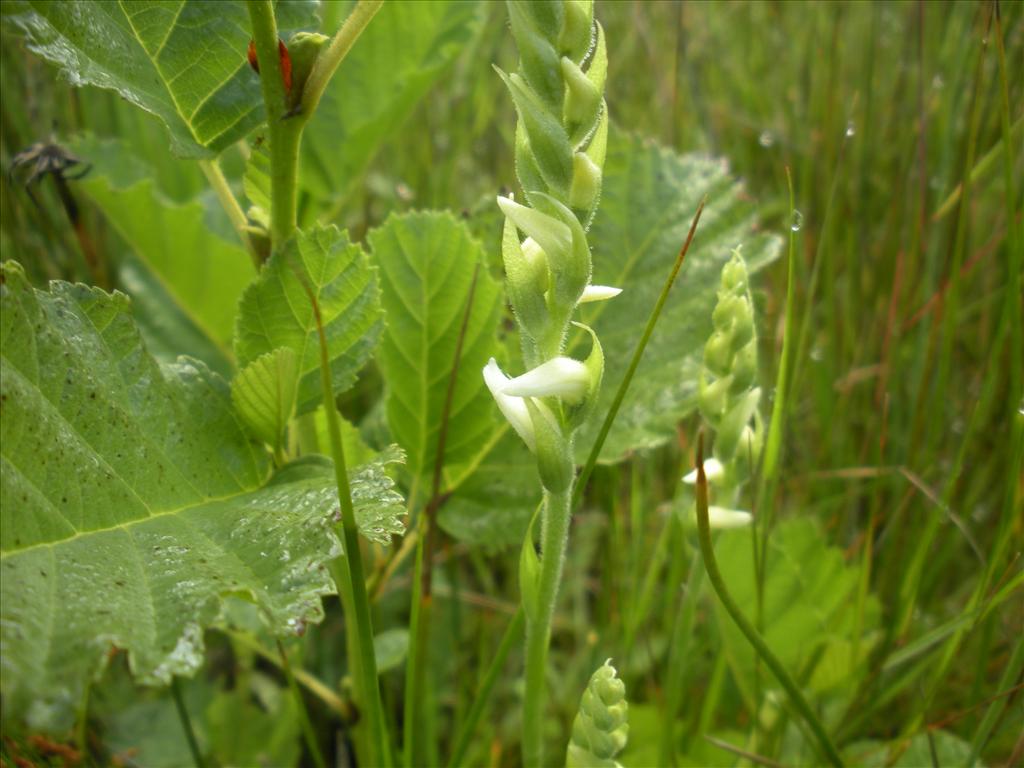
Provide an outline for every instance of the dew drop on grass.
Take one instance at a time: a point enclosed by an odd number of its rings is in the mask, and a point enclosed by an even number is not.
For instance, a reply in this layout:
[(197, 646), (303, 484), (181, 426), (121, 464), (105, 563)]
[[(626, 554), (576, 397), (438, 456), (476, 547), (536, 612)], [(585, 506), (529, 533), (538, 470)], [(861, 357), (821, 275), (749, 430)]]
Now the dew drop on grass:
[(769, 131), (766, 130), (760, 133), (759, 140), (760, 147), (769, 148), (774, 144), (775, 140), (773, 134)]
[(793, 232), (798, 232), (802, 227), (803, 222), (803, 218), (802, 213), (798, 210), (794, 210), (792, 214), (791, 223), (791, 227), (790, 227)]
[(847, 122), (847, 126), (845, 132), (845, 137), (849, 138), (854, 136), (856, 132), (856, 126), (852, 120)]

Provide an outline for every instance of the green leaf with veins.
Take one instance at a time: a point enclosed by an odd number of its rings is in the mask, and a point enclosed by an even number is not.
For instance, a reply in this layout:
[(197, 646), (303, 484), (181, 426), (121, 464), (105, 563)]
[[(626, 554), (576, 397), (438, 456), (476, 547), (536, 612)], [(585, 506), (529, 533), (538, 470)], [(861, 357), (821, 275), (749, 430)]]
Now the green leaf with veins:
[[(0, 275), (0, 614), (4, 704), (41, 729), (66, 727), (88, 681), (100, 674), (111, 648), (125, 649), (137, 679), (146, 684), (167, 683), (174, 674), (192, 674), (202, 663), (203, 629), (217, 620), (224, 595), (244, 595), (258, 605), (270, 629), (278, 634), (322, 617), (320, 596), (335, 591), (324, 563), (341, 552), (331, 524), (338, 494), (328, 471), (266, 483), (270, 469), (267, 454), (246, 436), (231, 406), (227, 383), (200, 363), (183, 358), (175, 364), (159, 366), (143, 347), (125, 295), (56, 281), (47, 293), (31, 289), (19, 264), (7, 262)], [(396, 528), (404, 507), (382, 465), (399, 457), (392, 453), (368, 466), (354, 468), (351, 474), (358, 523), (364, 535), (380, 540), (383, 529)]]
[(224, 240), (211, 225), (211, 220), (223, 214), (219, 208), (208, 208), (197, 199), (183, 204), (172, 202), (158, 189), (146, 163), (133, 155), (123, 142), (82, 137), (70, 144), (73, 151), (93, 165), (93, 173), (75, 184), (99, 209), (136, 256), (145, 262), (185, 315), (225, 352), (229, 353), (238, 299), (255, 274), (251, 259), (228, 227), (230, 240)]
[[(847, 647), (843, 667), (848, 684), (836, 686), (835, 670), (828, 669), (837, 654), (842, 654), (857, 625), (855, 597), (860, 578), (859, 566), (847, 562), (841, 549), (829, 546), (815, 520), (801, 518), (783, 521), (773, 532), (767, 547), (762, 611), (764, 639), (789, 670), (804, 670), (806, 688), (819, 694), (825, 691), (853, 693), (865, 668), (865, 659), (874, 641), (868, 635), (862, 639), (857, 660)], [(757, 614), (757, 580), (750, 552), (750, 537), (742, 533), (724, 533), (716, 544), (716, 554), (723, 576), (736, 602), (748, 617)], [(749, 703), (755, 702), (753, 686), (757, 657), (752, 647), (717, 600), (715, 610), (724, 648), (738, 687)], [(860, 629), (866, 635), (879, 625), (880, 610), (877, 598), (868, 596)]]
[[(707, 202), (696, 235), (604, 446), (600, 459), (607, 462), (621, 461), (628, 452), (660, 445), (675, 437), (675, 424), (695, 410), (698, 374), (711, 323), (721, 268), (737, 245), (743, 245), (743, 255), (752, 274), (778, 257), (782, 241), (776, 236), (758, 232), (754, 206), (729, 174), (725, 161), (701, 155), (683, 155), (620, 131), (611, 131), (600, 205), (588, 239), (593, 247), (594, 283), (624, 288), (623, 293), (612, 300), (584, 306), (580, 319), (595, 329), (603, 346), (606, 365), (597, 412), (576, 437), (577, 460), (583, 464), (624, 374), (702, 198), (707, 194)], [(574, 347), (587, 349), (586, 334), (576, 334)]]
[[(265, 119), (258, 76), (247, 64), (246, 53), (251, 34), (246, 4), (240, 0), (203, 1), (199, 0), (74, 0), (66, 3), (47, 0), (20, 0), (6, 13), (21, 28), (32, 51), (61, 67), (74, 85), (92, 85), (117, 91), (122, 97), (160, 118), (169, 130), (173, 151), (184, 156), (208, 158), (245, 136)], [(315, 26), (316, 0), (279, 0), (275, 7), (280, 29)]]
[(518, 435), (509, 428), (467, 480), (458, 486), (438, 512), (439, 526), (456, 540), (493, 552), (522, 544), (532, 516), (541, 498), (535, 459)]
[(274, 253), (242, 297), (237, 318), (234, 347), (240, 366), (280, 347), (291, 348), (298, 355), (298, 414), (310, 412), (322, 403), (319, 340), (309, 290), (317, 299), (327, 340), (333, 388), (336, 396), (353, 385), (358, 372), (368, 360), (384, 327), (376, 270), (370, 266), (361, 247), (349, 241), (347, 234), (332, 226), (317, 226), (307, 233), (298, 231), (281, 250)]
[(280, 447), (284, 432), (293, 413), (297, 394), (297, 360), (294, 351), (289, 348), (283, 347), (261, 356), (241, 370), (231, 382), (232, 400), (244, 424), (258, 438), (276, 451)]
[(476, 266), (480, 267), (472, 300), (447, 425), (444, 463), (448, 468), (471, 460), (482, 448), (495, 429), (493, 401), (480, 373), (497, 346), (496, 336), (502, 305), (500, 285), (489, 276), (481, 246), (471, 237), (466, 226), (447, 213), (423, 212), (391, 217), (368, 236), (374, 262), (380, 270), (383, 304), (389, 320), (378, 359), (387, 385), (386, 408), (392, 437), (407, 450), (411, 475), (418, 478), (433, 471), (444, 409), (460, 333)]
[(302, 182), (320, 199), (343, 199), (359, 181), (376, 152), (392, 137), (474, 34), (479, 25), (481, 5), (473, 2), (425, 0), (413, 3), (385, 3), (358, 40), (336, 76), (332, 79), (305, 132), (302, 150)]

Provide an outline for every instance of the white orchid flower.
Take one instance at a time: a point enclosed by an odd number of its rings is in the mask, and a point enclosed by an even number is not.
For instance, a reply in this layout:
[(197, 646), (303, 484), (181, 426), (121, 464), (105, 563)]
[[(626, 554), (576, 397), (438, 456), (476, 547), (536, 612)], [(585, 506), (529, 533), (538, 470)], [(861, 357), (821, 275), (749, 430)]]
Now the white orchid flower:
[(552, 396), (561, 398), (569, 404), (579, 403), (587, 393), (590, 385), (591, 373), (584, 363), (568, 357), (560, 356), (549, 360), (516, 378), (509, 380), (502, 388), (503, 394), (518, 397), (541, 397)]
[[(712, 530), (725, 530), (741, 528), (750, 525), (752, 521), (752, 514), (746, 511), (729, 509), (713, 505), (708, 508), (709, 525)], [(692, 507), (690, 516), (692, 525), (698, 526), (696, 507)]]
[[(714, 483), (724, 477), (725, 469), (722, 463), (718, 460), (714, 458), (708, 458), (704, 463), (704, 470), (708, 483)], [(696, 468), (682, 478), (682, 482), (691, 485), (696, 485), (697, 482), (698, 472)]]
[(736, 510), (715, 506), (710, 506), (708, 511), (709, 515), (709, 523), (711, 528), (721, 530), (745, 527), (751, 524), (752, 520), (752, 515), (748, 511)]
[(513, 428), (526, 443), (531, 452), (535, 450), (535, 440), (533, 424), (524, 398), (504, 394), (504, 388), (510, 380), (499, 367), (493, 356), (483, 370), (483, 377), (500, 410)]
[(584, 290), (577, 304), (588, 303), (607, 300), (618, 296), (623, 289), (610, 286), (596, 285), (588, 285)]

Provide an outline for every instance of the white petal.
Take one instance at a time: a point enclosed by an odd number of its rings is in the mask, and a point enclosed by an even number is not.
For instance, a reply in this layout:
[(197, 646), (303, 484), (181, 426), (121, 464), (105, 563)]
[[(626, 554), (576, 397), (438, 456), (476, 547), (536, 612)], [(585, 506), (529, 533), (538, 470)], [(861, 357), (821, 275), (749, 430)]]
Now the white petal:
[(559, 397), (570, 403), (578, 402), (587, 392), (590, 381), (590, 374), (585, 364), (569, 357), (556, 357), (517, 377), (508, 381), (502, 389), (504, 394), (519, 397), (539, 397), (552, 396)]
[(503, 390), (509, 381), (508, 377), (503, 373), (493, 357), (483, 369), (484, 380), (502, 413), (516, 432), (520, 435), (531, 451), (535, 449), (535, 441), (533, 424), (525, 402), (522, 398), (505, 394)]
[[(704, 463), (704, 469), (706, 477), (709, 483), (713, 483), (717, 480), (722, 478), (724, 474), (724, 467), (718, 459), (712, 458), (707, 459)], [(697, 470), (695, 469), (682, 478), (682, 482), (691, 485), (696, 485), (697, 481)]]
[(578, 302), (580, 304), (607, 300), (615, 297), (621, 293), (622, 289), (609, 286), (595, 285), (588, 285), (585, 289)]
[(721, 530), (739, 528), (749, 525), (752, 521), (752, 516), (749, 512), (724, 508), (716, 506), (710, 506), (708, 511), (709, 515), (709, 523), (711, 528)]

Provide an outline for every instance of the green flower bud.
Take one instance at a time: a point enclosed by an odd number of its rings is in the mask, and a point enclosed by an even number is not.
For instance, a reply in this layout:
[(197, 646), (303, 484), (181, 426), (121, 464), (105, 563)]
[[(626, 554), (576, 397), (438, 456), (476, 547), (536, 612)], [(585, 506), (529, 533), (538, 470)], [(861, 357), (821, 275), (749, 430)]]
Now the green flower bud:
[(560, 122), (545, 106), (543, 102), (524, 80), (517, 74), (508, 75), (496, 68), (511, 93), (537, 168), (547, 186), (551, 187), (562, 199), (567, 196), (572, 174), (572, 150), (566, 131)]
[(505, 219), (502, 243), (502, 253), (506, 276), (506, 284), (511, 304), (517, 320), (527, 337), (538, 338), (545, 332), (549, 319), (545, 296), (549, 280), (547, 258), (540, 246), (530, 237), (521, 245), (516, 227), (510, 218)]
[(297, 32), (289, 40), (287, 44), (288, 53), (291, 61), (292, 86), (288, 97), (289, 107), (294, 109), (301, 103), (304, 87), (315, 62), (322, 48), (328, 42), (329, 37), (323, 34), (308, 32)]
[(558, 42), (559, 53), (576, 61), (582, 61), (590, 47), (593, 36), (593, 0), (567, 0), (564, 4), (564, 16), (561, 33)]
[(516, 40), (520, 55), (520, 67), (523, 75), (542, 101), (552, 107), (561, 103), (563, 86), (557, 69), (559, 56), (555, 43), (562, 24), (563, 10), (561, 0), (509, 0), (508, 7), (513, 36)]
[(570, 232), (570, 247), (567, 251), (563, 250), (558, 256), (546, 247), (544, 249), (549, 258), (549, 265), (553, 279), (552, 300), (570, 313), (582, 295), (591, 278), (591, 259), (585, 231), (574, 213), (568, 208), (552, 196), (541, 193), (534, 193), (533, 198), (537, 209), (551, 218), (564, 224)]
[(721, 419), (729, 403), (729, 389), (732, 380), (730, 376), (720, 378), (708, 383), (706, 379), (702, 374), (699, 384), (698, 404), (702, 415), (706, 422), (714, 429), (718, 429)]
[(593, 674), (582, 697), (580, 707), (573, 724), (571, 739), (567, 751), (566, 764), (568, 768), (591, 768), (595, 766), (611, 768), (618, 765), (614, 758), (625, 746), (628, 735), (628, 704), (625, 698), (625, 687), (608, 660)]
[(726, 332), (714, 331), (705, 346), (704, 353), (704, 367), (717, 376), (728, 376), (732, 359), (732, 351), (731, 338)]
[(570, 141), (574, 146), (579, 144), (594, 128), (602, 104), (602, 90), (590, 80), (580, 67), (568, 58), (562, 57), (560, 64), (565, 85), (562, 119), (568, 133)]
[(716, 456), (724, 463), (729, 464), (735, 459), (740, 443), (740, 439), (753, 416), (759, 403), (761, 393), (759, 388), (754, 388), (737, 401), (733, 401), (719, 423), (714, 447)]
[(582, 211), (585, 219), (596, 206), (600, 195), (602, 179), (602, 169), (592, 161), (588, 155), (578, 151), (573, 158), (573, 173), (569, 196), (570, 206), (576, 211)]
[(550, 268), (554, 271), (554, 264), (567, 259), (573, 246), (573, 236), (569, 226), (554, 217), (519, 204), (509, 198), (500, 197), (496, 200), (503, 213), (520, 230), (535, 241), (547, 256)]

